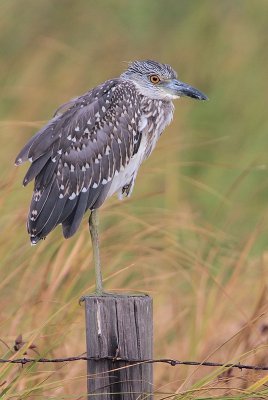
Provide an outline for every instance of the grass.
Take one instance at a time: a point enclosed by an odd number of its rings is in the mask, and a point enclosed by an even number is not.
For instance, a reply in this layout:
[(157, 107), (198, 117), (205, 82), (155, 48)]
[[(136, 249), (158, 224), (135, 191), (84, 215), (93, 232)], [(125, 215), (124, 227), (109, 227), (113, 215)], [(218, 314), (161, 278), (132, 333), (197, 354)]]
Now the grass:
[[(31, 188), (22, 189), (21, 182), (26, 169), (13, 167), (13, 160), (23, 144), (49, 117), (60, 104), (104, 80), (119, 74), (128, 60), (150, 58), (170, 63), (178, 70), (181, 78), (208, 94), (210, 101), (204, 104), (185, 99), (176, 103), (176, 111), (173, 122), (161, 139), (153, 155), (142, 167), (132, 198), (119, 204), (116, 198), (109, 200), (101, 210), (101, 247), (106, 290), (122, 291), (138, 291), (150, 293), (154, 299), (154, 354), (156, 358), (166, 357), (187, 360), (238, 362), (267, 365), (268, 322), (267, 317), (267, 137), (266, 99), (267, 89), (267, 2), (205, 0), (201, 2), (177, 1), (87, 1), (3, 0), (0, 5), (1, 90), (0, 101), (0, 150), (1, 154), (0, 187), (0, 272), (0, 340), (1, 357), (21, 357), (29, 346), (34, 342), (40, 355), (46, 357), (65, 357), (85, 353), (84, 310), (78, 304), (79, 297), (93, 290), (94, 282), (89, 235), (85, 218), (77, 235), (65, 242), (58, 227), (45, 241), (34, 247), (30, 247), (25, 228)], [(263, 399), (267, 397), (267, 373), (218, 368), (154, 365), (154, 387), (156, 399)], [(86, 370), (83, 361), (70, 365), (0, 365), (0, 397), (8, 399), (86, 399)], [(20, 333), (26, 344), (15, 354), (12, 348)], [(27, 356), (34, 357), (36, 353), (28, 348)]]

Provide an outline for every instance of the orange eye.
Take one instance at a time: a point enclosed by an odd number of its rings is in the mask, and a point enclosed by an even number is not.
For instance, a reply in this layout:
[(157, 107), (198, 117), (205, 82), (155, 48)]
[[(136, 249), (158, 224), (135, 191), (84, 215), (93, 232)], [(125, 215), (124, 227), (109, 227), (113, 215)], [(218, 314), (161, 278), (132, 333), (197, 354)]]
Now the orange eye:
[(156, 84), (160, 82), (160, 79), (158, 75), (151, 75), (150, 78), (151, 83)]

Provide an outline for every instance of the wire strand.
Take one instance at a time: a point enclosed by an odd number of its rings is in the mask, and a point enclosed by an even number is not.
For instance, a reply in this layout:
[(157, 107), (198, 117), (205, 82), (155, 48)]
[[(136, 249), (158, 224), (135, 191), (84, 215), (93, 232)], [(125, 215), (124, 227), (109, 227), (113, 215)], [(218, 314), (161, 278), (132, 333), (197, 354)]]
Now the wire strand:
[(228, 363), (210, 362), (188, 361), (184, 361), (173, 359), (163, 359), (141, 360), (126, 359), (122, 358), (117, 358), (110, 356), (100, 358), (81, 356), (73, 356), (75, 357), (57, 358), (52, 359), (44, 358), (35, 358), (37, 359), (30, 358), (8, 359), (0, 359), (0, 363), (20, 364), (23, 365), (30, 363), (58, 363), (80, 361), (99, 361), (108, 360), (114, 362), (114, 363), (119, 362), (131, 363), (133, 367), (138, 364), (149, 363), (149, 364), (158, 363), (163, 363), (168, 364), (171, 366), (177, 366), (182, 365), (195, 366), (216, 367), (233, 368), (237, 368), (241, 370), (245, 369), (249, 370), (266, 371), (268, 370), (268, 366), (250, 365), (238, 363)]

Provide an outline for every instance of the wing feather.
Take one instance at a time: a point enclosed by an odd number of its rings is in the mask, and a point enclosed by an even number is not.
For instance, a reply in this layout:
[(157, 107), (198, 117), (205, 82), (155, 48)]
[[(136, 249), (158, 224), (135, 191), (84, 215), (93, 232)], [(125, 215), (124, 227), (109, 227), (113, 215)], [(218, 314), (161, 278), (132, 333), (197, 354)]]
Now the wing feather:
[(58, 116), (50, 120), (47, 125), (46, 125), (33, 136), (26, 144), (22, 149), (17, 156), (15, 161), (15, 165), (19, 165), (26, 161), (26, 160), (30, 158), (29, 154), (33, 146), (44, 138), (46, 138), (50, 141), (50, 145), (53, 141), (53, 130), (56, 123), (58, 119)]
[[(105, 201), (114, 175), (126, 167), (135, 150), (135, 139), (142, 134), (137, 130), (140, 115), (132, 110), (129, 101), (129, 95), (126, 99), (122, 94), (126, 88), (126, 81), (119, 79), (109, 81), (59, 108), (56, 116), (29, 141), (17, 157), (16, 162), (20, 163), (31, 157), (32, 163), (25, 177), (24, 183), (27, 184), (30, 180), (35, 178), (35, 190), (29, 213), (28, 230), (34, 243), (46, 236), (57, 224), (62, 223), (64, 236), (69, 237), (73, 235), (80, 225), (83, 216), (87, 209), (98, 207)], [(136, 101), (132, 104), (137, 104), (139, 95), (133, 85), (128, 84), (128, 90)]]
[(36, 162), (32, 163), (25, 176), (23, 181), (23, 185), (25, 186), (39, 174), (46, 164), (47, 162), (50, 158), (50, 154), (48, 153), (40, 157), (39, 158)]

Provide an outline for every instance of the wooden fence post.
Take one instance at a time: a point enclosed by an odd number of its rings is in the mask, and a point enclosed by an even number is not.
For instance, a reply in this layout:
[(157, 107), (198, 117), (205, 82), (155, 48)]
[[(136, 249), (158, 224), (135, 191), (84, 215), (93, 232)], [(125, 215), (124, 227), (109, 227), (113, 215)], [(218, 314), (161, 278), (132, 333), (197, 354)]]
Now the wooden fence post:
[[(153, 382), (153, 365), (148, 363), (135, 365), (134, 359), (138, 364), (139, 360), (153, 359), (153, 339), (152, 300), (148, 295), (119, 295), (97, 296), (85, 296), (86, 331), (87, 349), (87, 356), (99, 359), (87, 361), (88, 387), (88, 400), (117, 400), (152, 399)], [(119, 360), (120, 358), (126, 360), (132, 360), (132, 362)]]

